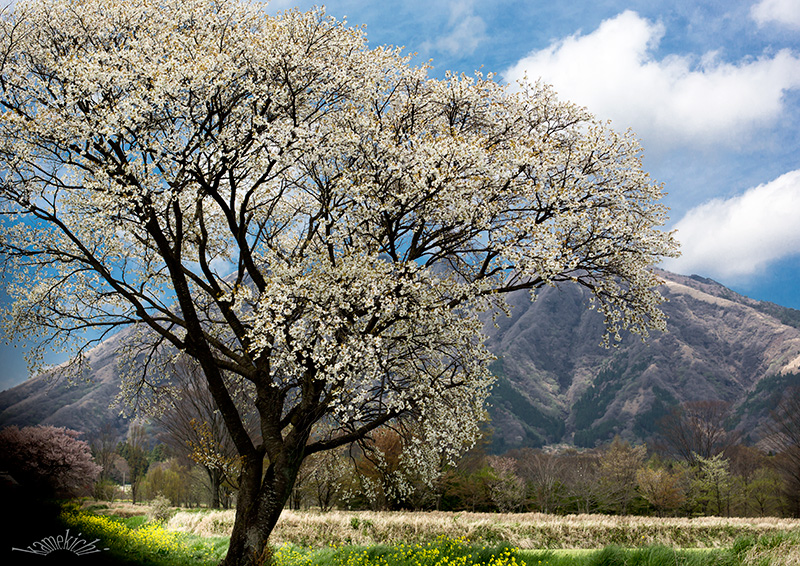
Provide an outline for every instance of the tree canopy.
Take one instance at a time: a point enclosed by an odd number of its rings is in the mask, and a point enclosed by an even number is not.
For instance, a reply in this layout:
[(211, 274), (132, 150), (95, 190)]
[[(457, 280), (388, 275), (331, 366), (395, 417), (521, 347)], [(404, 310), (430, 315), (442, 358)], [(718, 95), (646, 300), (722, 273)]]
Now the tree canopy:
[[(502, 294), (570, 281), (589, 288), (613, 338), (625, 329), (639, 334), (664, 326), (653, 263), (675, 253), (676, 244), (663, 226), (662, 188), (641, 169), (641, 148), (631, 133), (619, 133), (538, 83), (508, 87), (482, 75), (431, 77), (394, 47), (367, 48), (364, 32), (317, 11), (268, 16), (259, 5), (230, 0), (178, 0), (119, 2), (108, 0), (36, 0), (18, 3), (0, 18), (0, 246), (14, 306), (6, 316), (6, 328), (16, 336), (39, 337), (42, 349), (60, 345), (91, 346), (84, 330), (100, 328), (102, 337), (127, 325), (137, 330), (129, 348), (139, 370), (129, 374), (124, 391), (129, 396), (160, 389), (158, 366), (179, 354), (197, 361), (244, 464), (231, 554), (264, 549), (243, 535), (267, 505), (280, 505), (304, 456), (351, 442), (388, 423), (415, 419), (420, 445), (433, 442), (455, 452), (474, 441), (491, 381), (478, 311), (503, 307)], [(245, 390), (261, 424), (254, 435), (243, 425), (238, 390)], [(424, 466), (425, 450), (408, 450)]]

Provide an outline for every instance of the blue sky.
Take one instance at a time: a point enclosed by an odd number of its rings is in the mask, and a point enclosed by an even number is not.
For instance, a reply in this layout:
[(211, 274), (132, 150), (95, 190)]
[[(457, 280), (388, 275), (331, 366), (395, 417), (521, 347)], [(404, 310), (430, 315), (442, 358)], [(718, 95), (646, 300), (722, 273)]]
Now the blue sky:
[[(370, 45), (393, 44), (417, 53), (420, 61), (433, 60), (432, 76), (441, 76), (448, 70), (472, 74), (476, 69), (497, 74), (498, 81), (513, 82), (525, 76), (552, 84), (562, 97), (579, 103), (620, 130), (631, 128), (639, 137), (645, 150), (645, 167), (655, 179), (664, 183), (671, 212), (670, 228), (677, 228), (684, 256), (662, 266), (675, 272), (708, 276), (748, 296), (800, 309), (800, 84), (800, 0), (648, 1), (605, 0), (560, 2), (533, 0), (410, 0), (380, 3), (363, 0), (345, 0), (327, 4), (327, 14), (354, 24), (365, 24)], [(268, 5), (274, 12), (297, 4), (278, 0)], [(314, 2), (303, 2), (297, 7), (308, 10)]]
[[(668, 227), (677, 229), (684, 256), (662, 266), (674, 272), (711, 277), (745, 295), (800, 309), (800, 75), (800, 0), (722, 0), (718, 1), (614, 0), (571, 1), (535, 0), (409, 0), (397, 1), (343, 0), (326, 4), (327, 13), (352, 25), (365, 25), (370, 46), (392, 44), (418, 54), (419, 63), (432, 59), (432, 76), (441, 77), (448, 70), (471, 74), (477, 69), (497, 75), (497, 80), (511, 82), (523, 76), (551, 83), (562, 97), (583, 105), (619, 130), (633, 129), (645, 148), (645, 168), (665, 186), (671, 217)], [(21, 350), (0, 347), (0, 390), (11, 386), (27, 376)], [(275, 0), (266, 7), (271, 13), (290, 8), (310, 9), (316, 2)]]

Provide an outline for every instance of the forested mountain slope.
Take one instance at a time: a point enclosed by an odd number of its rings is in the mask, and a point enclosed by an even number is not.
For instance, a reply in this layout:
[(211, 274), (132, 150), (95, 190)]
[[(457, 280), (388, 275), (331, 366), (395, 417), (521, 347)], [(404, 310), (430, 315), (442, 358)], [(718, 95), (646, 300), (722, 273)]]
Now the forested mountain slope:
[[(618, 347), (606, 349), (599, 344), (604, 330), (601, 316), (587, 308), (588, 296), (575, 286), (544, 289), (533, 302), (525, 292), (510, 297), (512, 317), (498, 316), (495, 325), (487, 322), (488, 346), (499, 357), (492, 367), (498, 378), (490, 403), (491, 451), (502, 452), (516, 447), (563, 443), (591, 446), (609, 440), (616, 434), (632, 440), (647, 440), (657, 431), (659, 419), (673, 407), (685, 401), (722, 400), (732, 405), (730, 426), (740, 428), (750, 440), (757, 440), (759, 428), (787, 386), (800, 383), (800, 311), (742, 297), (712, 280), (662, 272), (669, 332), (653, 334), (646, 342), (627, 335)], [(0, 425), (52, 424), (82, 430), (90, 434), (110, 425), (121, 433), (127, 425), (117, 409), (107, 408), (118, 391), (117, 350), (128, 333), (123, 332), (90, 352), (90, 381), (72, 386), (40, 376), (0, 394)]]
[(686, 401), (721, 400), (731, 404), (731, 425), (740, 428), (755, 441), (760, 424), (767, 418), (775, 396), (781, 394), (789, 384), (800, 383), (800, 311), (743, 297), (711, 280), (659, 272), (665, 282), (663, 291), (668, 301), (663, 307), (668, 317), (668, 333), (655, 333), (645, 342), (627, 335), (617, 348), (601, 348), (602, 319), (596, 312), (585, 309), (589, 296), (573, 286), (546, 289), (532, 302), (525, 293), (512, 297), (512, 318), (497, 319), (497, 326), (487, 325), (490, 349), (498, 356), (494, 369), (499, 378), (492, 400), (493, 450), (502, 452), (508, 448), (566, 442), (589, 447), (618, 435), (632, 439), (648, 439), (657, 429), (659, 419), (672, 407)]

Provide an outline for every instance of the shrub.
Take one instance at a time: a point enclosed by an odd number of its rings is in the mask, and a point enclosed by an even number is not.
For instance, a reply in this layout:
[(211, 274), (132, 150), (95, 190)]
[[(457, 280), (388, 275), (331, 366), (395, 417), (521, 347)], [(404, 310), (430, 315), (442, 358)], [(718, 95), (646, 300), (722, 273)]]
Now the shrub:
[(159, 493), (151, 502), (151, 509), (147, 517), (152, 521), (161, 522), (167, 522), (173, 513), (170, 507), (170, 499)]
[(117, 487), (116, 483), (109, 479), (102, 479), (95, 483), (93, 492), (94, 494), (94, 498), (98, 500), (109, 501), (113, 501), (116, 495)]

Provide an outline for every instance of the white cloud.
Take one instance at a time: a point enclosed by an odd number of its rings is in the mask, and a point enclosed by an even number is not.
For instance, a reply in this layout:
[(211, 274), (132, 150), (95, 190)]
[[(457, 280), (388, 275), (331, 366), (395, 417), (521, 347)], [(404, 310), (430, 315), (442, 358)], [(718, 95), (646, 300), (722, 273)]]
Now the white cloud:
[(474, 14), (474, 2), (470, 0), (456, 0), (451, 2), (449, 7), (450, 13), (448, 24), (448, 33), (438, 38), (434, 41), (428, 41), (423, 44), (423, 49), (428, 49), (445, 52), (451, 55), (471, 55), (486, 38), (486, 25), (482, 18)]
[(691, 210), (676, 224), (677, 238), (681, 243), (682, 257), (664, 263), (664, 268), (686, 274), (694, 273), (724, 279), (745, 279), (758, 274), (773, 261), (800, 254), (800, 170), (794, 170), (770, 182), (750, 189), (743, 194), (729, 199), (714, 199)]
[(800, 0), (762, 0), (751, 8), (751, 17), (761, 26), (771, 23), (775, 23), (793, 29), (800, 29)]
[(720, 62), (713, 51), (698, 58), (673, 55), (657, 60), (652, 53), (665, 33), (663, 24), (650, 22), (631, 11), (626, 11), (602, 23), (598, 29), (587, 35), (576, 34), (539, 51), (533, 52), (504, 73), (505, 79), (512, 83), (526, 76), (531, 80), (540, 78), (553, 85), (562, 97), (585, 106), (598, 117), (612, 119), (618, 129), (632, 128), (649, 146), (710, 145), (740, 145), (746, 143), (748, 135), (778, 119), (783, 109), (783, 93), (790, 89), (800, 88), (800, 57), (785, 49), (769, 57), (743, 60), (735, 64)]

